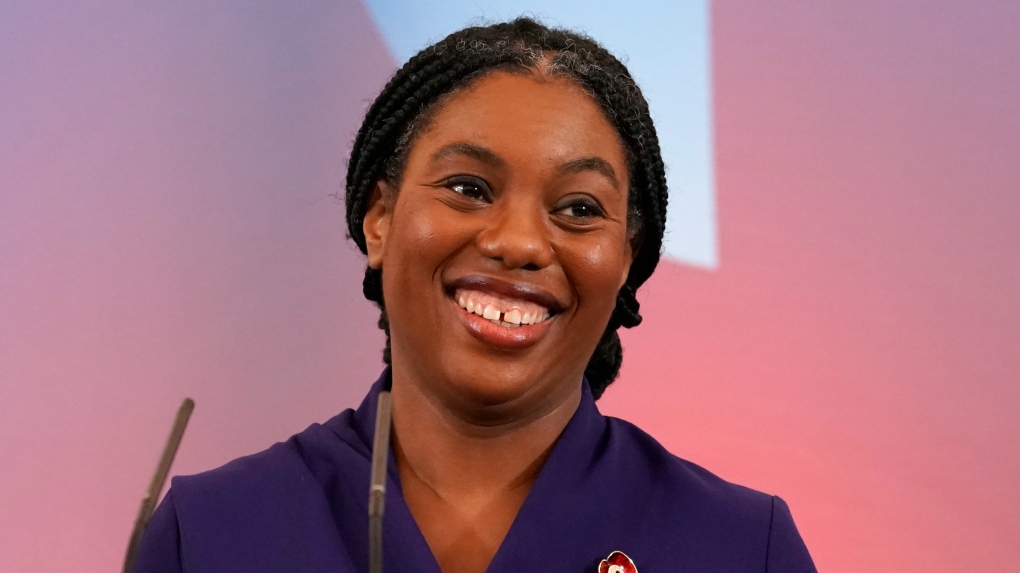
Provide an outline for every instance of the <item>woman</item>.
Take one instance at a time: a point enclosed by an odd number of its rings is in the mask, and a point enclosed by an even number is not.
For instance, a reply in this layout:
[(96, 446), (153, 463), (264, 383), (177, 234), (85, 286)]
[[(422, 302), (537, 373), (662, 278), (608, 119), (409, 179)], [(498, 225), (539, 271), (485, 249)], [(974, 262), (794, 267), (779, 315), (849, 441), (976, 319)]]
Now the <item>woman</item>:
[(416, 55), (395, 75), (371, 107), (351, 153), (347, 182), (348, 232), (368, 258), (363, 293), (381, 308), (380, 326), (387, 332), (386, 369), (363, 404), (265, 451), (201, 475), (175, 478), (144, 539), (137, 571), (368, 571), (368, 484), (376, 402), (382, 390), (392, 395), (392, 452), (384, 529), (386, 570), (462, 572), (503, 571), (815, 571), (783, 501), (726, 482), (674, 456), (633, 425), (601, 416), (593, 403), (617, 375), (622, 357), (617, 329), (640, 323), (635, 292), (657, 266), (664, 227), (667, 188), (656, 136), (643, 96), (622, 64), (589, 38), (522, 20), (460, 31)]

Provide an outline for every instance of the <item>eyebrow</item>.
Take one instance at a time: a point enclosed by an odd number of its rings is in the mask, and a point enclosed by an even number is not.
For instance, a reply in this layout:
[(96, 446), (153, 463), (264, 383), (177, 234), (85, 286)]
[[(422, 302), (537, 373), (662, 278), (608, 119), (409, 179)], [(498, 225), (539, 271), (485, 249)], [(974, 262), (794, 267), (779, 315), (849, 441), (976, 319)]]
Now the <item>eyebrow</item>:
[(492, 151), (484, 147), (464, 142), (455, 142), (442, 147), (431, 156), (430, 162), (435, 163), (454, 155), (463, 155), (494, 167), (506, 167), (506, 162)]
[[(500, 157), (494, 152), (484, 147), (466, 142), (455, 142), (442, 147), (432, 154), (429, 162), (436, 163), (451, 156), (460, 155), (466, 156), (491, 166), (499, 168), (506, 168), (506, 161)], [(569, 160), (560, 165), (558, 169), (559, 173), (579, 173), (587, 171), (593, 171), (602, 175), (608, 179), (616, 189), (620, 189), (620, 183), (615, 170), (609, 162), (597, 156), (591, 156)]]
[(592, 156), (575, 159), (566, 162), (560, 166), (559, 171), (563, 173), (578, 173), (586, 171), (593, 171), (598, 173), (609, 179), (616, 189), (620, 189), (620, 184), (615, 171), (609, 162), (599, 157)]

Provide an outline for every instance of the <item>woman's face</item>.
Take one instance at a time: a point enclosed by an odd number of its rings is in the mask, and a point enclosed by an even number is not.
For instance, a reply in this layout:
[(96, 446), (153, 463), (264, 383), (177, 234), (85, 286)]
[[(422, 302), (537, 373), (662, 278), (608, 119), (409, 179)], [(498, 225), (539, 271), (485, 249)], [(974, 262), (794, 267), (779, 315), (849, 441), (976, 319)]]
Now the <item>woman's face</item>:
[(364, 222), (370, 266), (383, 269), (383, 291), (390, 323), (394, 380), (409, 378), (422, 391), (471, 415), (488, 416), (540, 410), (579, 394), (581, 376), (615, 306), (616, 295), (627, 276), (632, 257), (627, 228), (628, 174), (624, 151), (618, 135), (595, 101), (570, 79), (494, 71), (446, 99), (411, 147), (398, 191), (381, 182)]

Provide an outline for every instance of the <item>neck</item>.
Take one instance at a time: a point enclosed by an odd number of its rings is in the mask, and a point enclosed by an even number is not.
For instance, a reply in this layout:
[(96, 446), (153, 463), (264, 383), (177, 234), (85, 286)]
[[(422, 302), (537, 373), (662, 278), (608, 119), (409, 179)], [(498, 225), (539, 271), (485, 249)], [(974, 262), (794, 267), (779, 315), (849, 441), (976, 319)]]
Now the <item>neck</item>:
[(534, 392), (542, 395), (542, 399), (525, 397), (504, 404), (472, 404), (466, 392), (415, 378), (394, 360), (392, 392), (393, 408), (393, 447), (404, 499), (442, 570), (447, 573), (476, 573), (485, 571), (509, 530), (557, 439), (577, 409), (581, 394), (580, 373), (577, 385), (558, 385), (560, 393)]
[(425, 485), (439, 497), (445, 499), (485, 497), (522, 489), (527, 493), (557, 439), (575, 412), (580, 400), (580, 384), (563, 395), (531, 408), (495, 407), (472, 409), (448, 404), (425, 387), (394, 369), (392, 390), (393, 404), (393, 443), (395, 457), (402, 481), (413, 479)]

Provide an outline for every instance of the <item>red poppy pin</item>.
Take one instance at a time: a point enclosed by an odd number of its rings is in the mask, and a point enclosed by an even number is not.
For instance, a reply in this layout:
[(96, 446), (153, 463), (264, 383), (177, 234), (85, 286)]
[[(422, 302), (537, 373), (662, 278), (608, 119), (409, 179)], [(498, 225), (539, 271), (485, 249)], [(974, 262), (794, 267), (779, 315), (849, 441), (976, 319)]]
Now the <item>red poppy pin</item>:
[(625, 553), (618, 551), (613, 551), (606, 559), (602, 560), (599, 566), (598, 573), (638, 573), (636, 567), (631, 559)]

